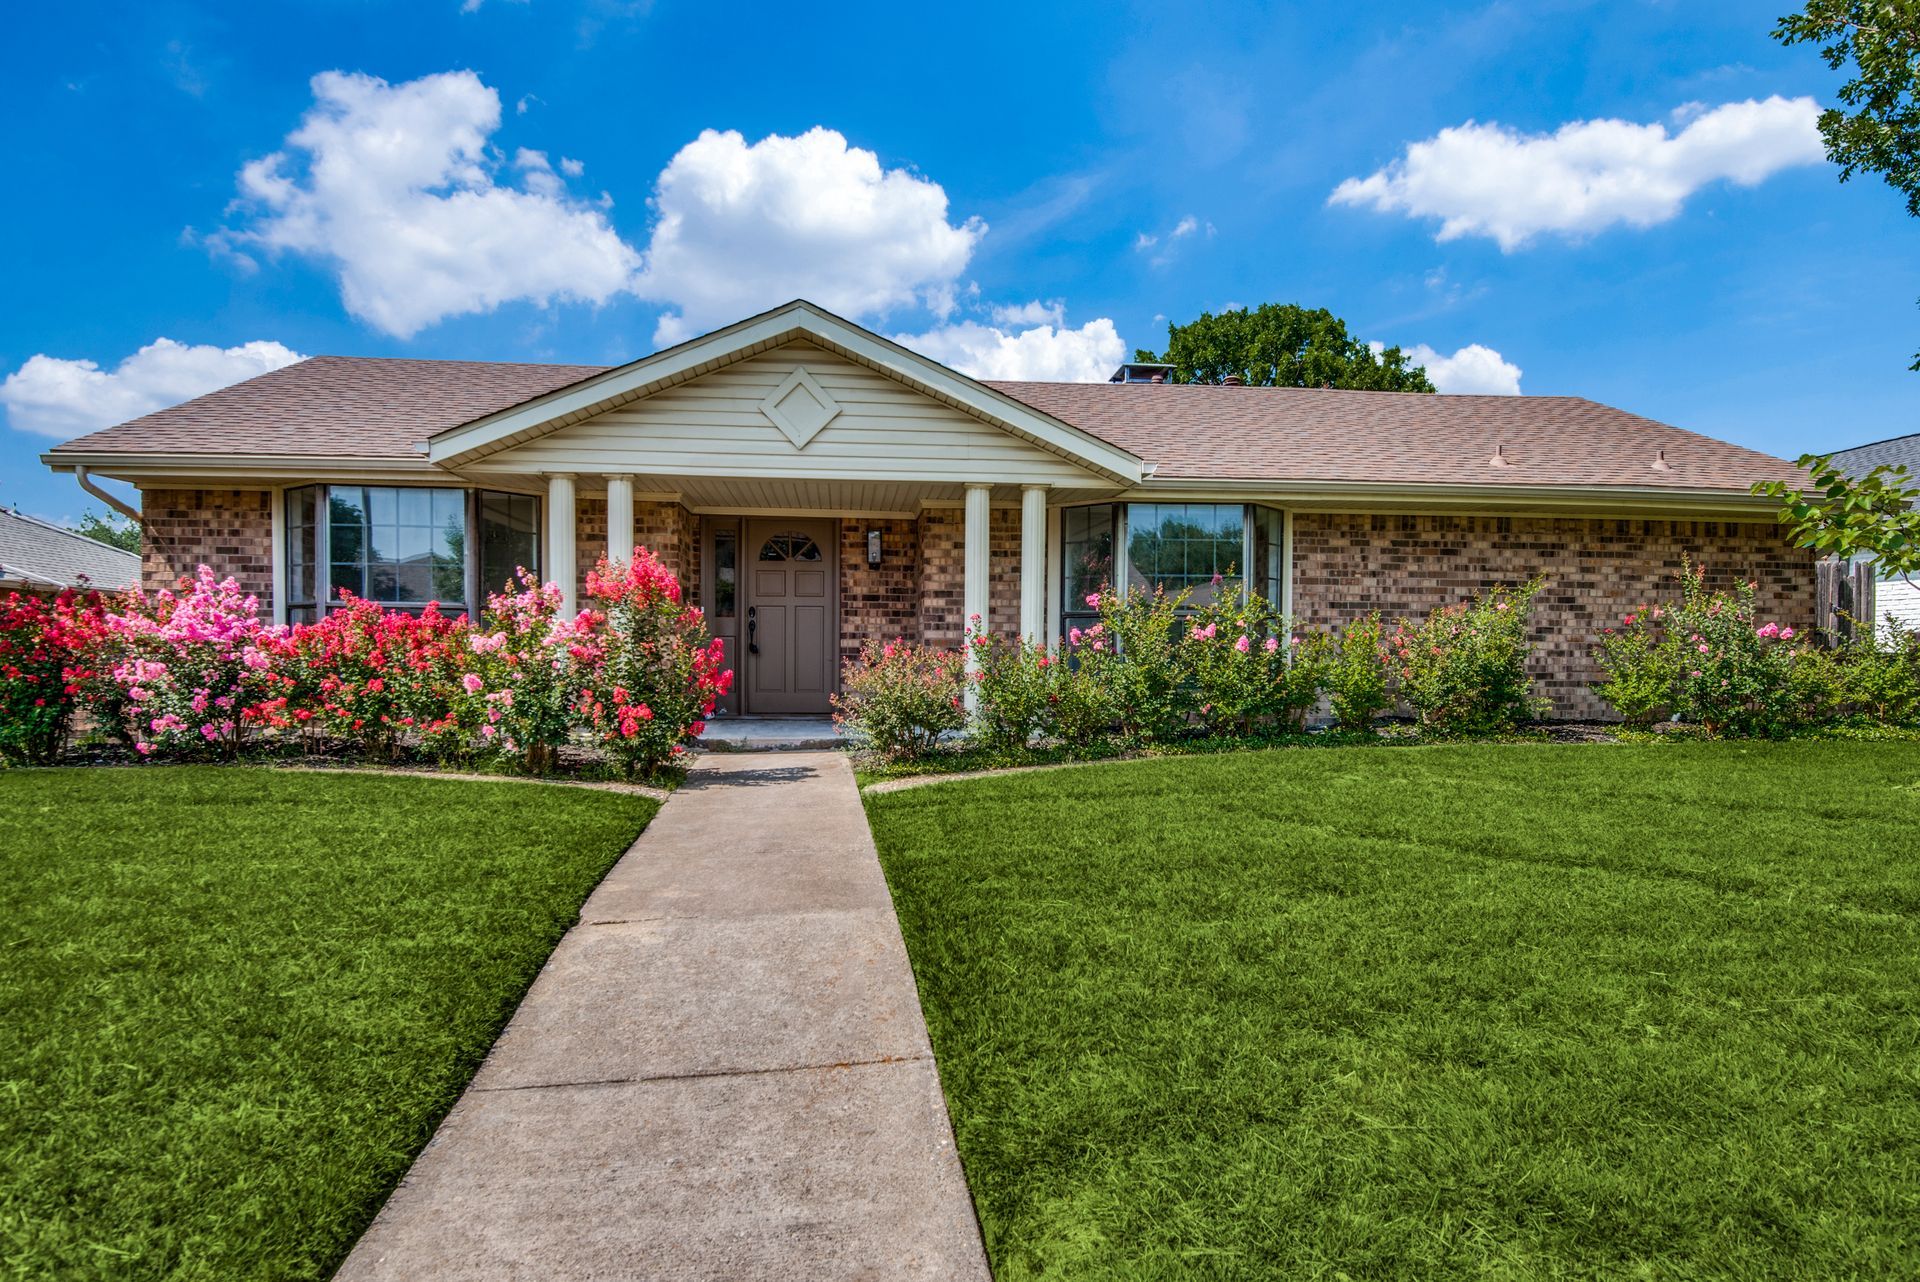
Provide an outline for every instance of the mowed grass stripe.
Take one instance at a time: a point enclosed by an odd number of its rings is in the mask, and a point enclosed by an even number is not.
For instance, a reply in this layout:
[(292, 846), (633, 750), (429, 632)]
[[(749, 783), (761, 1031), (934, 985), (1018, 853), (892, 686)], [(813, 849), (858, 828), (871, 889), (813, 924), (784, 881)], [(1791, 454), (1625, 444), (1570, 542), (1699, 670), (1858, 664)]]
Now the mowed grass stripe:
[[(1919, 922), (1911, 911), (1915, 842), (1896, 813), (1863, 819), (1861, 794), (1897, 794), (1920, 774), (1920, 752), (1907, 745), (1794, 744), (1695, 748), (1478, 748), (1200, 758), (943, 786), (873, 798), (871, 810), (914, 960), (969, 1174), (1000, 1276), (1236, 1276), (1763, 1277), (1912, 1274), (1920, 1260)], [(1751, 804), (1721, 809), (1729, 790)]]

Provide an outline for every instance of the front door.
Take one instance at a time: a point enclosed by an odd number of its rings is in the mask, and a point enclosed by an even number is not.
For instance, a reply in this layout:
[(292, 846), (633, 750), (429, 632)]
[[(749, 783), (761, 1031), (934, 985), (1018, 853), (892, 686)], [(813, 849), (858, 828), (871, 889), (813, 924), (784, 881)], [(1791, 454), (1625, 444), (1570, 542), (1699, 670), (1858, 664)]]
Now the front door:
[(833, 688), (837, 541), (834, 536), (835, 521), (780, 520), (747, 521), (740, 568), (746, 587), (745, 711), (751, 714), (820, 715), (831, 711), (829, 696)]

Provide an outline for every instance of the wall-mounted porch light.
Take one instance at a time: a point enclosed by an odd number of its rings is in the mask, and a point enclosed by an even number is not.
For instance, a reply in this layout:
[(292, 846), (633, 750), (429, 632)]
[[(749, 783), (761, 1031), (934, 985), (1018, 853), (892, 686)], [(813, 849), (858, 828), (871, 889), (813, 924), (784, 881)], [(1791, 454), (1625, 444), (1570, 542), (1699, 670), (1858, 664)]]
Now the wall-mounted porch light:
[(877, 529), (869, 529), (866, 534), (867, 556), (867, 564), (871, 567), (879, 567), (882, 563), (882, 544), (881, 531)]

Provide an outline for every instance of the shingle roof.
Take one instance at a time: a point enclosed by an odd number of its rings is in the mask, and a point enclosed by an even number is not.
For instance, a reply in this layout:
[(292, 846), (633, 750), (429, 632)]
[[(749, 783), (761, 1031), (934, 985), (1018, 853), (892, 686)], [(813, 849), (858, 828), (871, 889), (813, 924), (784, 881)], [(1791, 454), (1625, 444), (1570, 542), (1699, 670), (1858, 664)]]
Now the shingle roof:
[(84, 584), (105, 591), (122, 591), (139, 580), (140, 557), (33, 517), (0, 508), (0, 581), (10, 585), (19, 581), (36, 588), (66, 588)]
[[(1576, 397), (1457, 395), (1187, 384), (992, 383), (988, 384), (1153, 462), (1157, 478), (1545, 486), (1631, 486), (1665, 489), (1745, 490), (1757, 479), (1803, 480), (1803, 473), (1783, 460)], [(1497, 451), (1507, 466), (1490, 465)], [(1667, 468), (1654, 467), (1664, 449)]]
[(416, 446), (437, 432), (498, 411), (602, 371), (599, 366), (317, 356), (63, 444), (50, 452), (115, 452), (395, 458), (417, 458)]
[[(1157, 479), (1636, 487), (1744, 492), (1755, 480), (1804, 478), (1788, 462), (1579, 398), (1480, 396), (1200, 385), (1100, 384), (1001, 381), (986, 385), (1146, 460)], [(605, 371), (598, 366), (339, 357), (317, 357), (56, 447), (51, 455), (102, 453), (418, 458), (417, 445), (433, 435)], [(1489, 465), (1497, 451), (1509, 466)], [(1667, 468), (1654, 466), (1663, 449)]]
[(1831, 456), (1834, 463), (1849, 474), (1858, 477), (1863, 476), (1879, 465), (1906, 466), (1909, 471), (1909, 485), (1920, 482), (1920, 434), (1909, 434), (1836, 452)]

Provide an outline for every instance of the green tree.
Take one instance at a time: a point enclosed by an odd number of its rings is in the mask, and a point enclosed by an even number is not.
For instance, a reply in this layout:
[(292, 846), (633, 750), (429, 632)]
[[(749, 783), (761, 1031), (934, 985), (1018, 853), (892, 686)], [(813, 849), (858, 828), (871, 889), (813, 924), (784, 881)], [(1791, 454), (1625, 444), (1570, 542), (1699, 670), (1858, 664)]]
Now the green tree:
[[(1804, 9), (1778, 19), (1773, 35), (1784, 45), (1817, 44), (1827, 65), (1836, 70), (1851, 66), (1852, 76), (1838, 91), (1840, 106), (1823, 110), (1817, 123), (1830, 160), (1839, 166), (1842, 183), (1859, 172), (1880, 173), (1889, 185), (1906, 194), (1908, 214), (1920, 218), (1920, 0), (1809, 0)], [(1920, 371), (1920, 353), (1910, 368)]]
[(72, 529), (75, 533), (129, 552), (139, 553), (141, 549), (141, 529), (138, 523), (118, 514), (103, 515), (88, 511)]
[(1265, 304), (1253, 309), (1206, 313), (1185, 324), (1169, 324), (1167, 347), (1162, 355), (1138, 348), (1136, 361), (1173, 364), (1175, 382), (1217, 383), (1231, 374), (1252, 385), (1424, 392), (1436, 391), (1422, 367), (1411, 364), (1398, 346), (1377, 350), (1351, 336), (1345, 323), (1325, 309), (1309, 310), (1293, 304)]
[(1826, 456), (1805, 455), (1796, 462), (1812, 474), (1813, 486), (1803, 491), (1778, 481), (1755, 484), (1753, 493), (1782, 501), (1779, 519), (1799, 545), (1844, 559), (1872, 558), (1882, 578), (1898, 576), (1910, 582), (1920, 568), (1920, 489), (1909, 488), (1907, 467), (1881, 464), (1863, 477), (1849, 477)]

